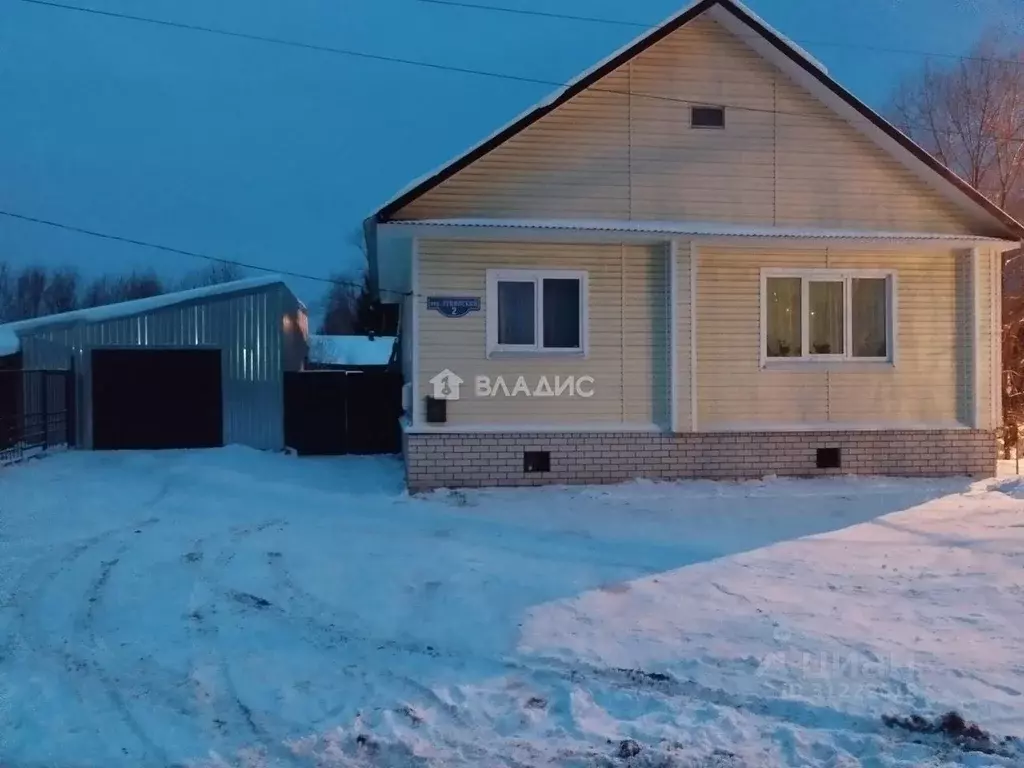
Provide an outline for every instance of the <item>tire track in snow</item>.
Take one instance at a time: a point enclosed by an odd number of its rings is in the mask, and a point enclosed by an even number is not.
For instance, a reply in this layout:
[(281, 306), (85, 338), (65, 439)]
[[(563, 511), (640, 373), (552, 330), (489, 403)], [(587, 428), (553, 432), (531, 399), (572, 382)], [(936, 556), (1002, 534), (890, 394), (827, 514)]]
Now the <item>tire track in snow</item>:
[[(115, 527), (52, 549), (31, 563), (17, 583), (10, 602), (15, 611), (12, 627), (0, 648), (0, 663), (5, 662), (19, 645), (26, 652), (53, 660), (65, 672), (59, 679), (68, 684), (82, 708), (91, 709), (89, 679), (93, 678), (122, 718), (127, 729), (136, 737), (143, 748), (155, 752), (160, 762), (166, 762), (165, 757), (144, 731), (97, 660), (83, 656), (70, 649), (85, 647), (76, 636), (86, 624), (91, 624), (99, 594), (109, 579), (110, 565), (102, 582), (92, 581), (94, 592), (86, 596), (97, 598), (88, 602), (85, 608), (85, 622), (81, 608), (77, 614), (80, 619), (72, 623), (73, 632), (58, 647), (40, 622), (43, 612), (43, 602), (58, 580), (96, 550), (121, 537), (130, 536), (128, 540), (159, 522), (159, 517), (152, 516), (139, 522)], [(142, 508), (151, 513), (170, 491), (173, 478), (168, 477)], [(131, 546), (123, 541), (114, 560), (119, 560)]]
[(26, 571), (18, 582), (14, 599), (17, 625), (9, 636), (4, 648), (5, 659), (17, 643), (27, 651), (52, 658), (65, 670), (64, 681), (68, 683), (82, 707), (90, 707), (87, 691), (89, 677), (93, 678), (142, 748), (162, 762), (166, 762), (166, 756), (146, 733), (132, 713), (107, 671), (93, 654), (84, 655), (71, 649), (97, 649), (98, 643), (92, 626), (96, 608), (113, 568), (130, 549), (128, 542), (121, 542), (112, 561), (101, 561), (100, 574), (91, 580), (84, 598), (86, 602), (79, 608), (69, 634), (56, 646), (38, 620), (44, 613), (42, 603), (59, 579), (99, 548), (131, 532), (132, 537), (142, 530), (158, 523), (159, 518), (150, 518), (139, 523), (105, 531), (70, 544), (53, 553), (38, 558)]
[[(85, 595), (86, 602), (80, 610), (74, 624), (77, 631), (88, 643), (81, 642), (81, 637), (75, 638), (75, 647), (88, 648), (91, 654), (84, 660), (102, 686), (106, 695), (126, 726), (149, 754), (156, 756), (158, 762), (164, 765), (167, 761), (167, 753), (147, 733), (129, 707), (121, 690), (121, 681), (112, 676), (110, 672), (98, 659), (96, 652), (106, 649), (106, 644), (97, 637), (95, 629), (96, 612), (104, 597), (111, 575), (116, 567), (131, 548), (129, 544), (123, 542), (115, 552), (113, 559), (100, 562), (99, 572), (92, 581)], [(146, 693), (151, 693), (147, 687)]]
[[(208, 600), (205, 604), (190, 611), (187, 622), (188, 633), (193, 637), (193, 648), (210, 654), (209, 662), (194, 657), (190, 662), (189, 679), (202, 690), (196, 691), (208, 706), (206, 731), (218, 740), (234, 738), (241, 744), (255, 739), (257, 749), (275, 760), (274, 765), (301, 766), (311, 764), (283, 745), (292, 727), (280, 718), (271, 723), (264, 722), (270, 713), (257, 714), (253, 707), (244, 701), (238, 689), (230, 661), (232, 649), (225, 649), (217, 619), (219, 604), (214, 600)], [(207, 538), (194, 541), (192, 551), (183, 555), (183, 560), (194, 567), (193, 590), (201, 586), (212, 597), (220, 596), (240, 602), (237, 596), (249, 596), (258, 602), (261, 598), (227, 588), (219, 571), (230, 565), (240, 544), (249, 537), (273, 527), (287, 525), (285, 520), (271, 520), (252, 527), (229, 530), (230, 544), (212, 559), (213, 571), (206, 553), (209, 549)], [(240, 747), (233, 745), (226, 747), (231, 752), (240, 752)]]

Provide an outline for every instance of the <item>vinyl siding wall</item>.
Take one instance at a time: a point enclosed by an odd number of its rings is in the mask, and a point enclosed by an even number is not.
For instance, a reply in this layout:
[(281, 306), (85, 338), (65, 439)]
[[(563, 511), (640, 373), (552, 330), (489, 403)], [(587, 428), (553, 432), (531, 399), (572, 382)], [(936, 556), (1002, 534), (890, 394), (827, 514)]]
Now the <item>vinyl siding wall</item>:
[[(668, 246), (642, 246), (517, 243), (421, 240), (418, 247), (419, 281), (417, 304), (419, 335), (419, 360), (415, 423), (424, 426), (424, 398), (431, 393), (430, 379), (447, 367), (464, 379), (460, 400), (448, 402), (448, 427), (502, 424), (563, 425), (669, 425), (669, 331)], [(486, 274), (488, 269), (533, 269), (587, 270), (589, 283), (589, 353), (588, 357), (545, 356), (486, 358)], [(592, 398), (475, 397), (473, 381), (478, 376), (504, 377), (510, 391), (521, 374), (533, 389), (541, 376), (547, 376), (554, 387), (554, 376), (593, 376), (595, 394)], [(480, 296), (483, 310), (455, 320), (426, 309), (427, 296)]]
[[(758, 247), (703, 247), (699, 249), (697, 273), (699, 430), (838, 424), (891, 426), (971, 424), (973, 405), (972, 279), (968, 252)], [(894, 269), (897, 275), (897, 366), (881, 368), (864, 365), (843, 369), (837, 365), (828, 370), (773, 370), (760, 368), (760, 269), (766, 267), (811, 268)], [(984, 366), (979, 378), (983, 420), (978, 428), (993, 428), (992, 390), (994, 329), (990, 329), (993, 257), (987, 252), (979, 262), (982, 325), (987, 329), (980, 336)]]
[(693, 301), (694, 276), (691, 272), (691, 256), (696, 249), (687, 241), (677, 241), (674, 248), (676, 264), (676, 331), (675, 338), (677, 346), (675, 361), (676, 382), (674, 390), (676, 401), (676, 428), (680, 433), (694, 430), (693, 387), (693, 366), (697, 356), (693, 354), (692, 335), (695, 319)]
[[(397, 219), (472, 217), (596, 218), (705, 221), (786, 226), (838, 227), (889, 231), (984, 232), (986, 225), (970, 218), (714, 20), (700, 16), (400, 211)], [(690, 128), (690, 102), (727, 105), (725, 130)]]
[(995, 252), (988, 249), (979, 249), (973, 277), (978, 281), (977, 288), (978, 341), (980, 349), (980, 358), (977, 394), (979, 415), (984, 428), (996, 428), (1001, 426), (1001, 404), (997, 402), (998, 365), (997, 358), (1000, 339), (998, 330), (1001, 317), (997, 317), (996, 311), (1001, 275), (1001, 259)]

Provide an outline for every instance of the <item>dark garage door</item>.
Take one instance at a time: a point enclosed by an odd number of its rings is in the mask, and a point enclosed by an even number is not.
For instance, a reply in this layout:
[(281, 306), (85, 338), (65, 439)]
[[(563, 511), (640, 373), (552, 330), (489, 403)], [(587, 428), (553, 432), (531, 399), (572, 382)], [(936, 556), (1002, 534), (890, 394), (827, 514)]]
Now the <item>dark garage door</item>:
[(223, 411), (221, 377), (221, 354), (219, 350), (93, 350), (92, 355), (92, 393), (93, 447), (99, 450), (195, 448), (218, 447), (223, 445)]

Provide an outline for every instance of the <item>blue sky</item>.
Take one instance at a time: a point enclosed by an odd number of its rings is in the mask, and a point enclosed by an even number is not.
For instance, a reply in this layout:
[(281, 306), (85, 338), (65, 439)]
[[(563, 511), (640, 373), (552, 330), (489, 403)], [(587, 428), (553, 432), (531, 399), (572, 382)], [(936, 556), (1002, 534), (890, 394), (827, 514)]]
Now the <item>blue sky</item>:
[[(356, 269), (359, 254), (348, 241), (362, 218), (407, 182), (442, 163), (547, 94), (547, 87), (338, 56), (0, 0), (0, 208), (181, 248), (317, 275)], [(326, 45), (552, 80), (567, 80), (639, 34), (636, 27), (562, 21), (440, 6), (415, 0), (66, 0), (80, 5)], [(955, 54), (964, 52), (986, 28), (999, 25), (1019, 34), (1024, 26), (1024, 5), (1014, 0), (748, 0), (754, 10), (825, 63), (840, 82), (880, 109), (895, 83), (921, 65), (923, 57), (861, 49), (863, 45)], [(203, 266), (203, 262), (0, 218), (0, 258), (19, 263), (73, 264), (86, 274), (147, 266), (172, 276)], [(512, 7), (656, 23), (682, 7), (679, 0), (478, 0)], [(308, 281), (291, 281), (301, 297), (314, 304), (326, 286)]]

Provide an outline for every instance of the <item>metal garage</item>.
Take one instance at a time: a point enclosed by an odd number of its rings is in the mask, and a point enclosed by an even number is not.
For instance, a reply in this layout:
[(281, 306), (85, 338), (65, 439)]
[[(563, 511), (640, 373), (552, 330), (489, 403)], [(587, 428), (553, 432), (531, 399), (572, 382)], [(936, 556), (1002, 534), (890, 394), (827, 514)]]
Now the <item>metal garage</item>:
[(241, 281), (19, 322), (0, 327), (18, 336), (24, 369), (74, 370), (76, 401), (76, 431), (79, 447), (102, 449), (145, 449), (206, 447), (234, 443), (270, 450), (284, 448), (284, 372), (301, 370), (307, 349), (307, 322), (304, 308), (278, 276)]

